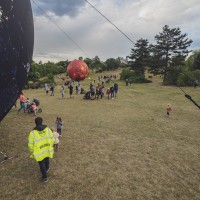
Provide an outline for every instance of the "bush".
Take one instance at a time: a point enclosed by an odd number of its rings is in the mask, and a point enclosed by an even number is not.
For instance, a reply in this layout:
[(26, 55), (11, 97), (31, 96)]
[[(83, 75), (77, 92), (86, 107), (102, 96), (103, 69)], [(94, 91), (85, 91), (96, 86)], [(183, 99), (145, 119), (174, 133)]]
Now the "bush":
[(47, 79), (52, 80), (54, 83), (54, 77), (52, 73), (48, 73), (50, 74), (47, 74)]
[(29, 82), (27, 86), (27, 88), (33, 89), (37, 89), (41, 87), (40, 82)]
[(99, 69), (94, 72), (96, 73), (100, 73), (104, 72), (100, 69)]
[(66, 68), (64, 68), (61, 66), (56, 66), (53, 68), (52, 69), (51, 73), (55, 75), (58, 74), (65, 73), (66, 72)]
[(182, 68), (180, 67), (172, 67), (174, 68), (170, 68), (167, 72), (167, 73), (164, 78), (163, 83), (165, 85), (177, 85), (177, 80), (179, 76), (182, 71)]
[(125, 80), (127, 79), (131, 81), (131, 82), (138, 83), (149, 83), (153, 81), (151, 81), (146, 79), (144, 75), (142, 74), (135, 73), (134, 71), (126, 70), (122, 70), (122, 74), (121, 72), (120, 77), (121, 80)]
[(130, 78), (131, 82), (138, 83), (149, 83), (153, 81), (146, 79), (144, 75), (133, 74), (135, 75), (131, 77)]
[(191, 71), (185, 70), (187, 71), (183, 71), (179, 76), (177, 81), (177, 85), (180, 86), (191, 86), (193, 85), (193, 81), (196, 80), (200, 80), (200, 70)]
[(122, 71), (120, 75), (120, 79), (123, 80), (129, 79), (130, 77), (134, 76), (134, 72), (126, 69), (122, 70)]
[(177, 83), (178, 86), (188, 86), (192, 85), (192, 83), (191, 72), (189, 71), (185, 71), (181, 73), (178, 78)]
[(192, 76), (193, 80), (199, 80), (200, 82), (200, 70), (195, 70), (193, 71), (192, 72)]
[(47, 83), (55, 83), (53, 78), (53, 80), (51, 79), (45, 78), (41, 80), (40, 79), (40, 83), (44, 84)]

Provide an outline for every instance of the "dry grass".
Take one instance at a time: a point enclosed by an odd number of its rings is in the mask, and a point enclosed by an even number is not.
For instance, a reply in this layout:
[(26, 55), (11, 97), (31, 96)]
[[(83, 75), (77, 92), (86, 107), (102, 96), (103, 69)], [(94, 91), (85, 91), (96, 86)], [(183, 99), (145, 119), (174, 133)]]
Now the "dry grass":
[[(34, 116), (22, 113), (17, 114), (14, 107), (1, 123), (0, 130), (0, 150), (7, 152), (15, 158), (0, 165), (1, 178), (0, 183), (0, 199), (41, 200), (45, 199), (56, 200), (66, 199), (73, 200), (107, 199), (106, 200), (128, 199), (161, 200), (195, 200), (200, 199), (200, 156), (199, 110), (185, 98), (179, 89), (175, 87), (165, 87), (158, 84), (158, 78), (155, 84), (138, 84), (127, 88), (123, 82), (119, 82), (119, 97), (111, 101), (106, 99), (91, 101), (82, 100), (82, 96), (77, 96), (73, 99), (69, 99), (69, 95), (66, 91), (66, 98), (62, 99), (58, 87), (54, 97), (46, 96), (43, 90), (31, 90), (25, 91), (25, 95), (31, 98), (36, 97), (40, 99), (43, 111), (40, 115), (48, 126), (53, 126), (57, 115), (62, 117), (64, 124), (63, 134), (59, 150), (51, 161), (51, 169), (49, 175), (49, 182), (44, 184), (39, 181), (40, 173), (36, 162), (29, 158), (27, 147), (27, 139), (29, 131), (34, 127)], [(185, 88), (196, 101), (200, 103), (199, 89)], [(169, 102), (172, 106), (173, 111), (170, 118), (165, 117), (165, 108)], [(90, 81), (87, 80), (82, 83), (87, 89)]]

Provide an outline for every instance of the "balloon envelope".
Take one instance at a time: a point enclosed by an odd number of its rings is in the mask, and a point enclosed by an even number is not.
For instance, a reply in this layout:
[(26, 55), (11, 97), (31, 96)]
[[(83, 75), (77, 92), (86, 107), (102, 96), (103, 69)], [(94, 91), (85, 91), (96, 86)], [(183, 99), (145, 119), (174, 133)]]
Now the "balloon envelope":
[(67, 71), (69, 76), (72, 80), (78, 81), (83, 80), (87, 77), (88, 73), (88, 67), (86, 63), (84, 61), (80, 60), (73, 60), (72, 63), (71, 61), (67, 67)]
[(12, 1), (14, 0), (1, 0), (0, 3), (0, 121), (4, 118), (15, 102), (18, 96), (19, 92), (23, 89), (30, 69), (30, 65), (32, 60), (34, 34), (32, 11), (30, 1), (28, 0)]

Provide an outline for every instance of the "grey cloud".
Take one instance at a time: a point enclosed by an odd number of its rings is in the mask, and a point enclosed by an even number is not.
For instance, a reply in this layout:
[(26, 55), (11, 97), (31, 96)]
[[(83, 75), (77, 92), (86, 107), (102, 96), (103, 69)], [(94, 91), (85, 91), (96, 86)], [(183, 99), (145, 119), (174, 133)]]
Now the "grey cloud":
[(77, 15), (79, 11), (80, 8), (85, 5), (85, 1), (83, 0), (33, 0), (32, 2), (32, 6), (34, 14), (37, 15), (43, 15), (47, 12), (51, 12), (58, 16), (69, 15), (67, 16), (73, 17)]
[[(162, 27), (166, 24), (170, 26), (170, 28), (180, 27), (182, 33), (188, 33), (188, 38), (193, 40), (191, 47), (191, 49), (200, 49), (200, 40), (199, 15), (200, 4), (198, 4), (198, 0), (189, 0), (191, 1), (181, 0), (182, 3), (171, 0), (122, 0), (87, 0), (98, 9), (115, 24), (134, 41), (136, 41), (141, 38), (147, 38), (151, 43), (155, 43), (154, 36), (162, 31)], [(77, 44), (92, 58), (97, 55), (105, 61), (106, 59), (111, 57), (115, 58), (130, 55), (131, 51), (132, 45), (126, 38), (102, 17), (83, 0), (31, 0), (37, 2), (44, 10), (54, 12), (58, 17), (54, 17), (54, 22), (60, 26)], [(82, 51), (53, 24), (45, 17), (39, 16), (34, 19), (35, 25), (35, 41), (34, 60), (58, 60), (73, 59), (81, 56), (85, 57)], [(41, 52), (46, 53), (45, 57)], [(63, 17), (64, 14), (68, 17)]]

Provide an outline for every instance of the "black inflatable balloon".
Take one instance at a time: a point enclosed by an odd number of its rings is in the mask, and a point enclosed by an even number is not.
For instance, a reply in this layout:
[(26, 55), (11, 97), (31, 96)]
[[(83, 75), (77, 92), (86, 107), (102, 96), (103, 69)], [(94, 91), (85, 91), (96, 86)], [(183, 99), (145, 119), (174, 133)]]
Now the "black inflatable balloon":
[(15, 102), (18, 96), (19, 92), (21, 92), (24, 86), (30, 69), (30, 65), (32, 60), (34, 37), (33, 19), (31, 5), (29, 0), (0, 0), (0, 121), (4, 118)]

